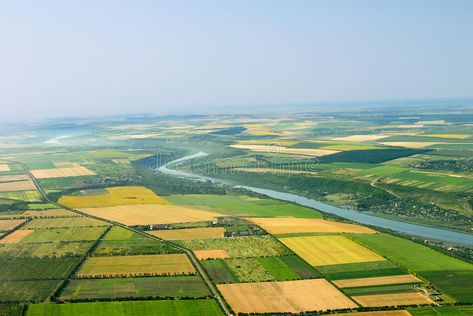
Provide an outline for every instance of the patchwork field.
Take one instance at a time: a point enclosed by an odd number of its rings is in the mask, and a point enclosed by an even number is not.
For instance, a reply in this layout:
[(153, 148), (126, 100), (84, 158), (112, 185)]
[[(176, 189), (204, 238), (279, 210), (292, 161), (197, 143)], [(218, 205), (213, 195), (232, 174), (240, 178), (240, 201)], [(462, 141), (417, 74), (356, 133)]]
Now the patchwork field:
[(158, 196), (153, 191), (141, 186), (125, 186), (123, 187), (116, 187), (106, 188), (107, 194), (79, 196), (64, 196), (59, 199), (59, 203), (72, 208), (95, 208), (123, 205), (144, 204), (163, 204), (161, 205), (169, 204), (169, 202)]
[(275, 154), (289, 154), (302, 155), (314, 157), (319, 157), (333, 154), (339, 152), (334, 150), (312, 149), (298, 148), (294, 148), (279, 146), (252, 145), (251, 144), (243, 145), (238, 144), (236, 145), (232, 145), (229, 147), (240, 149), (247, 149), (251, 151), (258, 152), (265, 152)]
[(141, 225), (168, 224), (186, 222), (191, 222), (210, 221), (222, 215), (217, 213), (197, 209), (193, 208), (174, 205), (137, 204), (135, 205), (125, 205), (96, 208), (87, 208), (81, 209), (81, 211), (90, 215), (100, 217), (130, 226)]
[(324, 279), (318, 279), (316, 280), (308, 280), (277, 282), (249, 283), (243, 284), (222, 284), (217, 287), (231, 307), (235, 313), (268, 313), (287, 312), (298, 313), (308, 311), (322, 311), (330, 309), (356, 308), (355, 304)]
[(394, 175), (386, 180), (387, 183), (393, 183), (399, 185), (433, 190), (443, 192), (473, 192), (473, 178), (465, 176), (435, 172), (415, 171), (410, 171)]
[(225, 230), (223, 227), (211, 227), (209, 228), (200, 228), (184, 229), (164, 230), (160, 230), (148, 231), (149, 234), (156, 236), (165, 240), (183, 240), (204, 239), (219, 238), (223, 238)]
[(78, 228), (75, 227), (71, 228), (37, 229), (33, 231), (20, 241), (27, 243), (51, 242), (60, 241), (91, 241), (99, 239), (102, 234), (104, 233), (107, 228), (105, 227), (90, 227)]
[(331, 280), (342, 280), (349, 279), (366, 278), (386, 276), (405, 275), (406, 271), (395, 264), (387, 260), (377, 261), (342, 264), (331, 265), (317, 266), (317, 270), (324, 274), (325, 277)]
[(1, 239), (0, 240), (0, 244), (14, 244), (18, 243), (33, 232), (32, 230), (17, 230)]
[(225, 250), (195, 250), (194, 253), (199, 260), (216, 259), (222, 259), (231, 258)]
[(108, 223), (97, 220), (91, 218), (83, 217), (68, 217), (66, 218), (58, 218), (38, 219), (34, 219), (28, 222), (24, 227), (26, 229), (33, 229), (56, 228), (60, 228), (83, 227), (90, 227), (111, 226)]
[(0, 231), (6, 231), (14, 229), (16, 227), (21, 224), (25, 222), (25, 220), (23, 219), (9, 219), (5, 220), (0, 220)]
[(31, 210), (23, 212), (21, 215), (35, 217), (75, 217), (79, 216), (79, 215), (70, 211), (62, 209), (50, 209), (46, 210)]
[(395, 284), (418, 283), (422, 283), (422, 280), (421, 280), (415, 276), (410, 274), (405, 275), (387, 276), (381, 277), (363, 278), (353, 279), (349, 279), (333, 281), (335, 285), (340, 288), (358, 287), (365, 286), (373, 286), (391, 284)]
[(374, 141), (384, 138), (389, 137), (389, 135), (377, 134), (368, 134), (364, 135), (354, 135), (341, 137), (333, 138), (333, 140), (340, 141), (365, 142)]
[(68, 300), (110, 298), (120, 298), (159, 297), (163, 298), (176, 297), (201, 298), (210, 295), (210, 291), (200, 277), (196, 276), (174, 276), (172, 277), (151, 277), (129, 278), (93, 279), (85, 279), (71, 280), (61, 294), (61, 299)]
[(85, 256), (88, 251), (92, 246), (92, 241), (87, 242), (58, 242), (36, 243), (23, 243), (1, 244), (0, 247), (0, 255), (7, 257), (20, 258), (40, 258), (53, 257), (51, 258)]
[(55, 279), (63, 279), (70, 274), (80, 261), (80, 258), (17, 258), (3, 257), (0, 258), (0, 281), (40, 280)]
[(359, 233), (372, 234), (377, 232), (367, 227), (358, 225), (329, 221), (321, 219), (284, 218), (248, 218), (254, 223), (260, 226), (271, 234), (303, 233), (340, 233), (344, 232), (349, 233)]
[(36, 190), (36, 188), (33, 182), (29, 179), (25, 180), (16, 180), (4, 181), (0, 180), (0, 192), (21, 191), (27, 191)]
[(473, 306), (437, 306), (433, 307), (428, 307), (412, 308), (407, 311), (413, 316), (468, 316), (473, 315)]
[[(36, 302), (43, 301), (53, 293), (61, 281), (62, 280), (36, 280), (32, 281), (4, 281), (0, 282), (0, 302), (17, 302), (21, 301), (32, 302)], [(0, 304), (0, 315), (10, 315), (8, 314), (2, 314), (3, 310)]]
[(336, 264), (361, 262), (378, 261), (385, 260), (384, 258), (368, 249), (363, 247), (347, 238), (342, 236), (307, 236), (303, 237), (294, 237), (282, 238), (280, 239), (284, 244), (310, 264), (314, 266)]
[(147, 255), (125, 256), (101, 257), (91, 257), (86, 260), (76, 275), (79, 278), (102, 277), (127, 276), (146, 276), (169, 275), (180, 275), (195, 274), (195, 269), (185, 254), (163, 254), (161, 255)]
[(40, 179), (56, 178), (73, 177), (93, 175), (96, 175), (96, 173), (82, 166), (77, 166), (73, 167), (56, 168), (48, 169), (41, 169), (31, 170), (31, 172), (35, 178)]
[(373, 295), (355, 296), (351, 296), (356, 302), (365, 307), (395, 306), (421, 305), (426, 304), (431, 304), (434, 302), (424, 295), (420, 293), (399, 293), (395, 294), (381, 294)]

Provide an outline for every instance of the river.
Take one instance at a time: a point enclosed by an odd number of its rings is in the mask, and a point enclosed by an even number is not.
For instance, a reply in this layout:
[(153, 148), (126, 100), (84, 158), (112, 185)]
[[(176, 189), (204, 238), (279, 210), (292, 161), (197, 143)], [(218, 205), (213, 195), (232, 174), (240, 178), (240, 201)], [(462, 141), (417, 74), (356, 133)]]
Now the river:
[(208, 155), (203, 152), (183, 157), (168, 163), (156, 170), (164, 173), (185, 178), (209, 181), (226, 184), (242, 188), (277, 199), (292, 202), (328, 213), (363, 224), (379, 227), (415, 236), (447, 242), (463, 246), (473, 246), (473, 234), (458, 232), (445, 229), (418, 225), (381, 217), (357, 211), (351, 209), (338, 207), (316, 200), (294, 194), (281, 192), (273, 190), (241, 185), (235, 185), (226, 180), (213, 177), (209, 177), (169, 168), (171, 165), (175, 167), (181, 162), (206, 156)]

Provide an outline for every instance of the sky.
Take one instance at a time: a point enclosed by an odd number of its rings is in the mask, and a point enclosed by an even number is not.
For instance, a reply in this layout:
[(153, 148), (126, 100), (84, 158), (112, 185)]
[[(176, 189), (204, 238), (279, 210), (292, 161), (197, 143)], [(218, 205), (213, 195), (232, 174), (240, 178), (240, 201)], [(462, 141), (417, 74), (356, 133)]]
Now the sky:
[(207, 111), (223, 112), (261, 106), (303, 104), (314, 104), (318, 102), (453, 97), (473, 97), (473, 1), (401, 0), (346, 0), (228, 0), (208, 1), (154, 0), (14, 1), (0, 0), (0, 121), (64, 116), (113, 115), (131, 113), (197, 113)]

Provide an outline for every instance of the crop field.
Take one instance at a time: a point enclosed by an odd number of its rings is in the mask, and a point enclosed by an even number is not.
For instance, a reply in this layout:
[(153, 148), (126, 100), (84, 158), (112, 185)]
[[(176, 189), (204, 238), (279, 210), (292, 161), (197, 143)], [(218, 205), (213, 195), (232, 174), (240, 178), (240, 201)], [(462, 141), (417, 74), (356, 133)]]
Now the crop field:
[(0, 190), (0, 199), (5, 199), (22, 201), (27, 202), (37, 202), (41, 201), (41, 196), (39, 192), (34, 188), (33, 190), (22, 191), (6, 192), (1, 192)]
[(307, 280), (276, 282), (248, 283), (232, 284), (224, 284), (218, 285), (218, 288), (235, 313), (270, 313), (285, 312), (300, 313), (306, 311), (321, 311), (333, 309), (356, 308), (355, 304), (324, 279), (317, 279), (315, 280)]
[(204, 239), (219, 238), (223, 238), (225, 230), (223, 227), (211, 227), (209, 228), (200, 228), (184, 229), (164, 230), (160, 230), (148, 231), (149, 234), (156, 236), (165, 240), (183, 240)]
[(63, 279), (76, 267), (80, 260), (79, 258), (16, 258), (0, 257), (0, 262), (2, 269), (0, 269), (0, 281), (35, 280), (58, 279)]
[(447, 294), (452, 298), (459, 302), (469, 304), (473, 303), (473, 271), (467, 271), (461, 270), (457, 271), (453, 270), (444, 270), (442, 271), (427, 271), (419, 272), (420, 275), (428, 280), (437, 288), (441, 290)]
[(367, 227), (357, 225), (337, 222), (320, 219), (285, 218), (250, 218), (251, 221), (272, 234), (304, 233), (357, 233), (372, 234), (377, 232)]
[[(61, 281), (59, 280), (36, 280), (32, 281), (5, 281), (0, 282), (0, 302), (16, 302), (20, 301), (33, 302), (40, 302), (44, 300), (53, 293)], [(0, 315), (2, 315), (1, 312), (1, 305), (0, 308)]]
[(38, 229), (61, 228), (84, 227), (91, 227), (110, 226), (110, 224), (95, 219), (84, 217), (67, 217), (65, 218), (58, 218), (38, 219), (34, 219), (28, 222), (24, 227), (24, 229)]
[(0, 245), (0, 255), (3, 256), (18, 258), (23, 257), (42, 258), (51, 257), (55, 258), (77, 256), (85, 256), (87, 252), (92, 246), (92, 242), (49, 242), (45, 243), (22, 243), (6, 244)]
[(225, 250), (195, 250), (193, 251), (195, 255), (199, 260), (216, 259), (226, 259), (231, 257), (228, 254)]
[(384, 294), (389, 294), (412, 293), (419, 293), (417, 289), (411, 284), (391, 284), (389, 285), (367, 286), (361, 287), (343, 288), (343, 292), (347, 295), (351, 297), (356, 296), (362, 296)]
[(160, 255), (146, 255), (124, 256), (100, 257), (90, 257), (85, 261), (76, 275), (79, 278), (102, 277), (127, 276), (147, 276), (170, 275), (182, 275), (195, 274), (195, 269), (185, 254), (162, 254)]
[(291, 255), (292, 253), (279, 243), (272, 237), (268, 236), (248, 236), (246, 237), (233, 237), (217, 239), (203, 240), (195, 240), (179, 241), (178, 243), (187, 248), (193, 250), (213, 250), (217, 249), (224, 250), (232, 258), (258, 257)]
[(82, 228), (72, 227), (74, 228), (42, 229), (33, 230), (33, 232), (21, 240), (21, 242), (30, 243), (48, 242), (63, 241), (91, 241), (99, 239), (100, 237), (105, 231), (108, 227), (86, 227)]
[(353, 135), (333, 138), (333, 140), (340, 141), (363, 142), (365, 142), (374, 141), (388, 137), (389, 137), (389, 135), (377, 134), (367, 134), (365, 135)]
[(210, 295), (210, 291), (200, 277), (196, 276), (174, 276), (172, 277), (151, 277), (129, 278), (93, 279), (81, 279), (71, 280), (61, 294), (60, 298), (64, 300), (96, 299), (111, 298), (137, 298), (144, 297), (167, 298), (171, 297), (176, 298), (202, 298)]
[(33, 232), (32, 230), (17, 230), (1, 239), (0, 240), (0, 244), (14, 244), (18, 243)]
[(47, 210), (29, 210), (22, 213), (22, 215), (32, 217), (78, 217), (79, 215), (70, 211), (62, 209), (49, 209)]
[(0, 164), (0, 172), (5, 172), (10, 171), (10, 166), (7, 164)]
[(294, 237), (282, 238), (280, 239), (284, 244), (310, 264), (314, 266), (337, 264), (361, 262), (378, 261), (385, 260), (384, 258), (368, 249), (363, 247), (347, 238), (342, 236), (306, 236), (302, 237)]
[(404, 310), (388, 310), (386, 311), (376, 311), (368, 312), (348, 313), (340, 313), (340, 315), (363, 316), (411, 316), (411, 315), (408, 311)]
[(473, 178), (457, 175), (453, 176), (448, 174), (431, 172), (410, 171), (395, 175), (393, 177), (386, 179), (386, 182), (404, 186), (410, 186), (418, 188), (427, 189), (444, 192), (473, 192)]
[(35, 178), (39, 179), (58, 178), (70, 177), (85, 176), (96, 175), (96, 173), (82, 166), (77, 166), (73, 167), (54, 168), (50, 169), (41, 169), (31, 170), (31, 172)]
[(173, 195), (166, 198), (174, 204), (187, 206), (200, 207), (205, 207), (207, 210), (227, 215), (236, 216), (257, 216), (280, 217), (313, 218), (322, 218), (322, 214), (316, 210), (291, 203), (270, 199), (264, 199), (246, 196), (226, 195), (187, 194), (185, 195)]
[(430, 151), (427, 149), (421, 149), (399, 148), (390, 148), (386, 149), (377, 149), (361, 150), (345, 151), (330, 155), (319, 158), (319, 162), (324, 163), (344, 162), (351, 163), (366, 163), (375, 164), (385, 162), (391, 160), (415, 155), (424, 153)]
[(36, 304), (29, 306), (27, 316), (59, 316), (63, 315), (74, 316), (88, 315), (101, 316), (110, 316), (108, 315), (121, 316), (150, 315), (156, 316), (161, 315), (173, 315), (177, 316), (196, 315), (223, 316), (223, 312), (220, 309), (215, 300), (209, 299), (203, 299), (199, 300), (172, 300), (150, 301), (135, 301), (113, 302), (98, 302), (86, 303), (64, 304)]
[(334, 265), (317, 266), (317, 270), (324, 274), (325, 277), (331, 280), (351, 279), (362, 278), (367, 278), (384, 276), (405, 275), (406, 271), (395, 264), (387, 260), (382, 261), (377, 261), (357, 263), (340, 264)]
[(7, 182), (5, 181), (0, 181), (0, 192), (21, 191), (27, 191), (36, 190), (36, 188), (34, 184), (31, 180), (27, 179), (29, 180), (12, 180)]
[(424, 295), (420, 293), (398, 293), (394, 294), (379, 294), (373, 295), (351, 296), (356, 302), (365, 307), (395, 306), (421, 305), (426, 304), (431, 304), (434, 302)]
[(109, 193), (100, 195), (72, 196), (65, 196), (59, 199), (59, 203), (72, 208), (94, 208), (114, 206), (140, 204), (169, 204), (169, 202), (158, 196), (153, 191), (141, 186), (126, 186), (122, 187), (112, 187), (105, 190)]
[(405, 275), (387, 276), (381, 277), (363, 278), (353, 279), (349, 279), (334, 281), (333, 282), (337, 287), (342, 288), (356, 287), (367, 286), (371, 286), (391, 284), (396, 284), (419, 283), (424, 282), (415, 276), (410, 274)]
[(238, 283), (238, 279), (234, 272), (230, 268), (225, 260), (204, 260), (202, 264), (213, 282), (218, 284), (225, 283)]
[(426, 307), (412, 308), (407, 311), (413, 316), (468, 316), (473, 314), (473, 306), (437, 306), (433, 307)]
[(333, 154), (339, 151), (332, 150), (316, 149), (294, 148), (279, 146), (254, 145), (248, 144), (250, 145), (240, 145), (232, 145), (229, 147), (240, 149), (247, 149), (251, 151), (257, 152), (261, 152), (283, 154), (291, 154), (307, 156), (315, 157), (319, 157)]
[(90, 215), (100, 217), (130, 226), (141, 225), (168, 224), (186, 222), (191, 222), (210, 221), (222, 215), (217, 213), (197, 209), (193, 208), (174, 205), (136, 204), (138, 205), (126, 205), (97, 208), (89, 208), (81, 209), (81, 211)]
[(119, 256), (133, 255), (156, 254), (175, 253), (182, 252), (175, 248), (163, 243), (153, 239), (141, 236), (137, 236), (136, 238), (125, 239), (121, 240), (101, 240), (95, 249), (93, 253), (94, 256), (114, 256), (121, 255)]
[(8, 220), (0, 220), (0, 231), (8, 231), (13, 229), (19, 225), (25, 222), (25, 220), (23, 219), (10, 219)]

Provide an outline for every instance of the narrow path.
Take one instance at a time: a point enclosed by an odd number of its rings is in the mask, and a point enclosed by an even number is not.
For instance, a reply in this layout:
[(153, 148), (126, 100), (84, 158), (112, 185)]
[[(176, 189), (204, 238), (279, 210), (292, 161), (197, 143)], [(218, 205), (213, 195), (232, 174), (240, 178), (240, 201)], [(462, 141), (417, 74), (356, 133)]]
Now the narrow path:
[(29, 176), (45, 201), (57, 206), (59, 208), (66, 209), (79, 215), (91, 218), (112, 224), (132, 231), (143, 236), (150, 238), (173, 247), (184, 251), (190, 259), (197, 271), (206, 283), (215, 298), (219, 304), (222, 310), (227, 316), (231, 316), (233, 315), (228, 308), (216, 287), (212, 282), (209, 277), (192, 251), (188, 249), (144, 232), (127, 226), (120, 223), (85, 213), (50, 200), (47, 196), (45, 192), (31, 172), (24, 163), (13, 161), (11, 162), (19, 163)]

